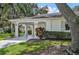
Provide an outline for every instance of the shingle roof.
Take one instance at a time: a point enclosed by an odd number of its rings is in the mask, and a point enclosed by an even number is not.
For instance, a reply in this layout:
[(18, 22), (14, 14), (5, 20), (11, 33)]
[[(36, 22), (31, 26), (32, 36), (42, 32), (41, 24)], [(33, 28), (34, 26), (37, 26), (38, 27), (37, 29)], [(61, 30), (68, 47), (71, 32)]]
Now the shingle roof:
[[(34, 16), (32, 17), (37, 18), (44, 18), (55, 17), (61, 17), (62, 15), (60, 12), (58, 13), (54, 13), (46, 14), (42, 14)], [(79, 15), (79, 11), (74, 11), (74, 12), (78, 17)]]
[[(32, 17), (24, 17), (21, 19), (27, 19), (25, 18), (30, 19), (42, 18), (46, 18), (55, 17), (53, 18), (58, 17), (62, 17), (62, 14), (60, 13), (52, 13), (48, 14), (44, 14), (36, 15)], [(78, 17), (79, 15), (79, 11), (74, 11), (74, 12)], [(14, 20), (15, 20), (15, 19), (14, 18)]]
[(37, 18), (44, 18), (55, 17), (60, 17), (61, 15), (61, 13), (52, 13), (48, 14), (42, 14), (34, 16), (32, 17)]

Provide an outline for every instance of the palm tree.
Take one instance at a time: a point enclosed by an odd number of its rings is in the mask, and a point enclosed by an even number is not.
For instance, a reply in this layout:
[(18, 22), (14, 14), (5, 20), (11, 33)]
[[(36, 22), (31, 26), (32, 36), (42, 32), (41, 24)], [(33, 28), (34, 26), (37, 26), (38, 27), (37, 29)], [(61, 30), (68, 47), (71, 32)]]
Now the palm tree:
[(48, 7), (46, 6), (43, 7), (38, 10), (39, 15), (40, 14), (46, 14), (48, 11)]
[[(4, 27), (4, 25), (8, 25), (10, 23), (6, 23), (8, 22), (8, 19), (21, 18), (27, 16), (29, 16), (27, 17), (33, 16), (37, 14), (41, 12), (42, 13), (46, 13), (42, 11), (44, 11), (45, 10), (40, 10), (37, 5), (38, 4), (30, 3), (23, 3), (25, 4), (21, 3), (0, 3), (0, 17), (1, 15), (0, 20), (0, 27)], [(35, 12), (34, 13), (34, 11), (35, 11)], [(4, 24), (3, 25), (3, 23), (4, 23)], [(40, 11), (40, 12), (39, 12), (39, 11)]]
[(9, 19), (20, 18), (28, 16), (29, 17), (34, 15), (33, 9), (35, 8), (38, 9), (38, 8), (37, 4), (31, 3), (24, 4), (20, 3), (0, 3), (0, 28), (3, 28), (10, 25), (10, 22), (8, 21)]
[(69, 26), (71, 31), (72, 41), (71, 48), (75, 53), (77, 51), (78, 53), (79, 49), (79, 18), (71, 9), (66, 3), (56, 3), (57, 6), (60, 11), (65, 18), (68, 23)]

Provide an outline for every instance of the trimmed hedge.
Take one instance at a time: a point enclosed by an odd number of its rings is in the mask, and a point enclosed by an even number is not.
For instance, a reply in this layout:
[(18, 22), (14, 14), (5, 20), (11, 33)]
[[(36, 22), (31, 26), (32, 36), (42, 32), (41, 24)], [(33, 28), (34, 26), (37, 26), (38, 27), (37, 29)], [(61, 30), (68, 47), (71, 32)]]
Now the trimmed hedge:
[(50, 39), (54, 39), (52, 38), (57, 39), (71, 39), (71, 35), (70, 32), (63, 32), (51, 31), (46, 31), (45, 33), (45, 37)]

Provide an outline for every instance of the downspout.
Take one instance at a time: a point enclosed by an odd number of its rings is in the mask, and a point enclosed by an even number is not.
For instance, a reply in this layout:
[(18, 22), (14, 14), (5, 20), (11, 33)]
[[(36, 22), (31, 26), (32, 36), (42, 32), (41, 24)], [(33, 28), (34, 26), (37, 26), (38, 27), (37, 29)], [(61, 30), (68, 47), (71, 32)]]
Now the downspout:
[(51, 32), (52, 30), (52, 19), (50, 19), (51, 23), (50, 21), (51, 25)]

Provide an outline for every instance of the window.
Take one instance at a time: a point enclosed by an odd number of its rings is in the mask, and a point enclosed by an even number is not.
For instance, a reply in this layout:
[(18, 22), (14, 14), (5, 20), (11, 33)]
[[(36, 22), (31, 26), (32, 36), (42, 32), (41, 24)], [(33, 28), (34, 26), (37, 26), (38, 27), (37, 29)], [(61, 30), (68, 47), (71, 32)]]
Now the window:
[(68, 24), (65, 24), (65, 30), (69, 30), (70, 29)]

